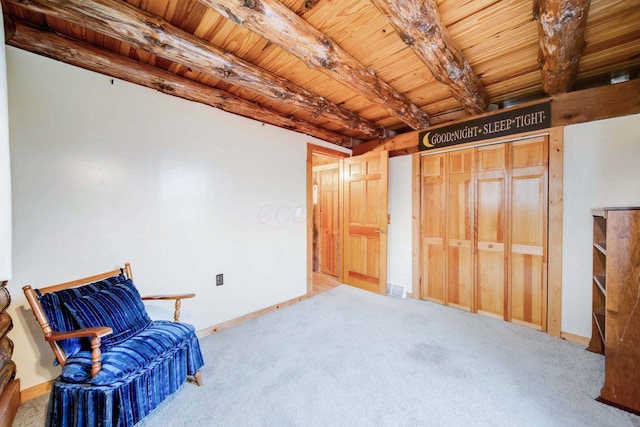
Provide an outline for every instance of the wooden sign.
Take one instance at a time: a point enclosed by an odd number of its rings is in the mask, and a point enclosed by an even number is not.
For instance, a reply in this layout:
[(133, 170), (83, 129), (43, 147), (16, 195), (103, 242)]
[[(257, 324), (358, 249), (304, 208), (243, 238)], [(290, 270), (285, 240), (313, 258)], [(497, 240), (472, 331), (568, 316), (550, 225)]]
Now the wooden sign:
[(470, 142), (477, 141), (537, 130), (551, 128), (551, 101), (520, 108), (509, 109), (502, 112), (447, 126), (425, 131), (419, 133), (419, 150), (422, 151), (445, 147)]

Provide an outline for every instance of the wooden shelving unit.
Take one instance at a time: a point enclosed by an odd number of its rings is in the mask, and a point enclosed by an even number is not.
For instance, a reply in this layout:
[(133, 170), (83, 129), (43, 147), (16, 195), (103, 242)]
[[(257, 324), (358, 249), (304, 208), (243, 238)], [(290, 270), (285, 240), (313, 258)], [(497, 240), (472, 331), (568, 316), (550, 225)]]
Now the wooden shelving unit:
[(601, 393), (597, 400), (640, 415), (640, 334), (640, 207), (593, 209), (593, 272), (592, 287), (593, 301), (592, 334), (588, 350), (605, 355), (605, 378)]
[(592, 336), (589, 347), (589, 350), (597, 353), (604, 354), (605, 350), (606, 328), (606, 316), (605, 312), (606, 306), (606, 224), (605, 211), (593, 209), (593, 286), (592, 295), (593, 306), (592, 329)]

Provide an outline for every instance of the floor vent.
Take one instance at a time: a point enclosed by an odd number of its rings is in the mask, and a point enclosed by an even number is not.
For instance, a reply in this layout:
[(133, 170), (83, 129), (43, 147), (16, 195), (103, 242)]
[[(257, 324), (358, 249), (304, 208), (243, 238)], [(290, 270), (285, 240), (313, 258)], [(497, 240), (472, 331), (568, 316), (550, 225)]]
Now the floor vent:
[(390, 283), (388, 283), (387, 286), (387, 295), (395, 297), (406, 298), (406, 289), (404, 286)]

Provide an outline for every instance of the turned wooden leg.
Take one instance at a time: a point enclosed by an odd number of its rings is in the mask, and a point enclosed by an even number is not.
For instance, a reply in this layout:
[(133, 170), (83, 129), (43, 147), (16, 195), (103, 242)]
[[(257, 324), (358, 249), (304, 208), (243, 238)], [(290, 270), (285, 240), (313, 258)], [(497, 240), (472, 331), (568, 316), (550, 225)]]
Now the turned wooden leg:
[(96, 376), (99, 371), (100, 373), (101, 367), (101, 352), (100, 348), (101, 342), (101, 337), (95, 337), (91, 340), (92, 358), (92, 363), (91, 374), (92, 378)]
[(197, 371), (193, 376), (198, 386), (202, 386), (203, 385), (201, 377), (201, 372), (199, 371)]
[(174, 318), (174, 322), (179, 322), (180, 314), (181, 299), (176, 299), (175, 305)]

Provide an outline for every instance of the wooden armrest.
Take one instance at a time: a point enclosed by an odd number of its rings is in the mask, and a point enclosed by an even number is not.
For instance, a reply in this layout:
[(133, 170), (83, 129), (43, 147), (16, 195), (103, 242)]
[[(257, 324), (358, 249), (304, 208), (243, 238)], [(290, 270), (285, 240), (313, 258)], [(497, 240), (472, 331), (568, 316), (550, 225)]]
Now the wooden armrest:
[(101, 337), (112, 333), (113, 332), (112, 328), (106, 327), (95, 327), (91, 328), (85, 328), (67, 332), (54, 331), (48, 334), (45, 334), (45, 341), (57, 341), (66, 339), (75, 338), (87, 337), (92, 338)]
[(54, 331), (45, 335), (45, 341), (54, 341), (73, 338), (89, 337), (91, 343), (92, 361), (91, 374), (92, 378), (96, 376), (101, 369), (101, 337), (112, 333), (114, 331), (109, 327), (95, 327), (91, 328), (85, 328), (67, 332)]
[(180, 313), (181, 299), (191, 298), (195, 297), (195, 293), (190, 293), (186, 294), (166, 295), (154, 295), (141, 297), (142, 300), (175, 300), (174, 318), (174, 322), (179, 322)]
[(195, 293), (188, 293), (190, 294), (186, 294), (164, 295), (156, 295), (144, 296), (143, 295), (142, 300), (174, 300), (191, 298), (195, 297)]

